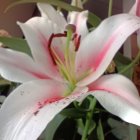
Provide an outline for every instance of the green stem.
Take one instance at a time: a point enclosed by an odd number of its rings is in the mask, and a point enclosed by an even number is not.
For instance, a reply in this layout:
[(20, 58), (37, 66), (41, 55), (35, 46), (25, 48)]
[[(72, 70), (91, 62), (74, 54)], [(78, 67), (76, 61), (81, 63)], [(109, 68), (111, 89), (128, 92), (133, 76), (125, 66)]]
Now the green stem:
[(140, 49), (137, 55), (133, 61), (123, 69), (118, 73), (122, 74), (135, 65), (140, 59)]
[(109, 0), (109, 5), (108, 12), (108, 16), (109, 18), (112, 14), (113, 2), (113, 0)]
[(81, 140), (87, 140), (88, 133), (88, 129), (89, 130), (92, 118), (95, 106), (96, 106), (96, 99), (95, 98), (91, 100), (90, 103), (89, 109), (91, 110), (91, 111), (87, 113), (86, 117), (86, 121), (84, 130)]

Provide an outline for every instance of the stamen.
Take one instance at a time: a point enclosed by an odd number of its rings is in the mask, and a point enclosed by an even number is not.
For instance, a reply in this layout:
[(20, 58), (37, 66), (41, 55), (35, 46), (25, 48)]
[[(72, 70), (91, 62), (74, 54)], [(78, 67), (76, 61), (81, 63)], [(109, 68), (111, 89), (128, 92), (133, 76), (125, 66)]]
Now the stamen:
[(80, 45), (81, 35), (78, 36), (78, 34), (74, 34), (72, 39), (74, 42), (75, 47), (75, 51), (78, 51)]
[(78, 35), (76, 34), (74, 34), (72, 40), (73, 42), (75, 38), (77, 38)]
[[(51, 57), (54, 64), (55, 66), (56, 64), (58, 68), (63, 77), (68, 81), (69, 81), (70, 85), (75, 85), (76, 81), (75, 77), (74, 66), (75, 53), (74, 52), (71, 54), (69, 46), (70, 48), (71, 46), (71, 41), (75, 42), (74, 43), (75, 49), (75, 51), (77, 51), (80, 45), (80, 42), (81, 36), (79, 36), (75, 33), (74, 33), (76, 29), (74, 25), (69, 25), (65, 28), (68, 29), (63, 33), (59, 33), (55, 34), (53, 33), (50, 37), (48, 41), (48, 49), (50, 54), (50, 58)], [(56, 51), (55, 50), (55, 46), (52, 45), (52, 42), (54, 38), (58, 38), (59, 37), (66, 37), (66, 42), (65, 46), (66, 44), (64, 51), (64, 61), (61, 60), (58, 55)]]
[(51, 47), (52, 41), (54, 38), (59, 37), (66, 37), (67, 36), (67, 32), (65, 30), (64, 33), (60, 33), (56, 34), (53, 33), (50, 37), (48, 43), (48, 47), (50, 55), (55, 66), (56, 64), (55, 60), (57, 60), (57, 58), (56, 58), (54, 53), (53, 52)]
[(48, 44), (48, 49), (51, 57), (54, 64), (55, 65), (56, 65), (55, 58), (55, 57), (51, 48), (52, 38), (53, 40), (54, 34), (52, 34), (49, 39)]
[(80, 45), (81, 35), (77, 37), (79, 38), (76, 40), (75, 47), (75, 51), (78, 51)]

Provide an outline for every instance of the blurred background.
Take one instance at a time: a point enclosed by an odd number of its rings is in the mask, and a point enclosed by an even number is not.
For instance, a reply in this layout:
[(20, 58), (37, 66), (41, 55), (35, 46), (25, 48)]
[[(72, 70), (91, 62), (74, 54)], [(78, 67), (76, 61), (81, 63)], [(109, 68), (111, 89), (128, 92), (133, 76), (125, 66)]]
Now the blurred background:
[[(31, 17), (36, 15), (37, 13), (38, 15), (38, 11), (35, 5), (33, 4), (25, 4), (16, 6), (10, 9), (8, 12), (4, 13), (4, 11), (8, 4), (12, 0), (0, 0), (0, 29), (4, 29), (8, 31), (12, 36), (22, 36), (22, 34), (19, 28), (16, 24), (16, 21), (19, 21), (24, 22)], [(84, 8), (89, 10), (91, 11), (102, 19), (106, 18), (107, 17), (108, 5), (109, 0), (88, 0), (88, 2), (86, 3)], [(125, 12), (129, 11), (126, 9), (130, 9), (130, 8), (134, 2), (134, 0), (113, 0), (113, 14), (115, 14), (123, 12), (123, 11)], [(67, 0), (67, 2), (70, 2), (70, 0)]]

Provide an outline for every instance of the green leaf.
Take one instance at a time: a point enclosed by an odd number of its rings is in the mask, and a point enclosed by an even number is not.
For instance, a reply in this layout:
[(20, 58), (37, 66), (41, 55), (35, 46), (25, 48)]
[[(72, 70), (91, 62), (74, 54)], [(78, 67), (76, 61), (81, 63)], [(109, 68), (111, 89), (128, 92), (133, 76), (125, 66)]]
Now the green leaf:
[(66, 108), (68, 109), (64, 109), (61, 113), (61, 114), (70, 118), (80, 118), (85, 116), (85, 114), (81, 111), (75, 108)]
[[(118, 73), (119, 73), (133, 61), (128, 58), (124, 56), (120, 53), (117, 53), (117, 54), (114, 59), (115, 63), (117, 66)], [(131, 79), (133, 74), (133, 67), (129, 69), (123, 73), (121, 73)]]
[(0, 37), (0, 42), (1, 42), (8, 47), (14, 50), (26, 53), (30, 55), (31, 55), (31, 52), (26, 41), (26, 40), (20, 38), (8, 37)]
[(90, 126), (88, 131), (88, 135), (90, 135), (93, 130), (94, 130), (96, 126), (96, 122), (92, 120), (91, 121)]
[(123, 57), (123, 53), (122, 55), (119, 51), (115, 56), (114, 60), (119, 63), (119, 62), (125, 65), (126, 65), (132, 62), (132, 60), (124, 56)]
[(137, 140), (137, 127), (132, 124), (129, 124), (129, 140)]
[(97, 130), (97, 134), (98, 140), (104, 140), (104, 136), (102, 124), (100, 118), (98, 123)]
[(60, 114), (56, 115), (54, 119), (49, 123), (47, 127), (44, 131), (40, 137), (40, 139), (47, 140), (53, 140), (54, 135), (56, 131), (60, 125), (66, 118), (66, 117)]
[[(57, 6), (68, 11), (83, 11), (84, 9), (79, 8), (75, 6), (73, 6), (63, 1), (59, 0), (17, 0), (19, 1), (15, 0), (12, 0), (9, 5), (6, 9), (6, 11), (10, 9), (12, 7), (19, 4), (30, 3), (34, 3), (41, 2), (45, 3), (46, 2), (55, 6)], [(97, 16), (94, 14), (90, 12), (89, 11), (89, 16), (88, 21), (91, 25), (95, 27), (98, 26), (101, 21), (101, 19)]]
[[(82, 119), (78, 119), (77, 122), (78, 132), (81, 136), (83, 134), (85, 127)], [(92, 131), (96, 128), (96, 122), (92, 120), (91, 119), (90, 125), (88, 131), (88, 135), (90, 135)]]
[(77, 130), (80, 135), (82, 135), (84, 130), (84, 124), (82, 119), (80, 118), (81, 119), (77, 119), (77, 127), (78, 129)]

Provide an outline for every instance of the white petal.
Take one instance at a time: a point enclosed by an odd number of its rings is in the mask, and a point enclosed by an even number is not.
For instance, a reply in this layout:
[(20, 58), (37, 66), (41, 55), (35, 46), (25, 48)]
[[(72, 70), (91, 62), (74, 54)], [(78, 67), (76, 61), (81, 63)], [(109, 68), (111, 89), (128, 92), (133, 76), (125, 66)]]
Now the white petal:
[(3, 103), (6, 98), (4, 95), (0, 95), (0, 104)]
[(59, 12), (54, 9), (51, 5), (44, 3), (38, 3), (37, 5), (41, 13), (41, 16), (46, 17), (54, 23), (58, 25), (58, 27), (59, 27), (64, 30), (67, 23), (63, 15), (61, 15), (63, 14)]
[(101, 23), (99, 27), (98, 27), (88, 35), (84, 39), (81, 43), (81, 44), (77, 53), (76, 60), (76, 68), (77, 74), (82, 74), (86, 72), (90, 71), (90, 74), (77, 84), (80, 86), (88, 84), (92, 82), (98, 78), (104, 72), (116, 53), (120, 48), (127, 38), (128, 37), (134, 32), (140, 28), (140, 18), (127, 14), (120, 14), (108, 18)]
[(76, 99), (83, 95), (83, 93), (87, 92), (87, 88), (80, 88), (73, 92), (73, 94), (68, 97), (64, 98), (63, 99), (65, 92), (68, 92), (68, 87), (65, 85), (52, 80), (39, 80), (37, 81), (29, 82), (23, 84), (10, 94), (10, 95), (5, 101), (0, 111), (0, 138), (3, 140), (36, 140), (45, 128), (49, 122), (53, 119), (55, 115), (59, 113), (61, 110), (67, 106)]
[(74, 24), (76, 27), (76, 33), (79, 35), (81, 35), (81, 39), (82, 39), (88, 34), (87, 21), (88, 15), (88, 11), (78, 12), (73, 12), (75, 11), (71, 12), (70, 12), (68, 16), (68, 20), (69, 24)]
[[(53, 34), (51, 33), (60, 33), (58, 28), (50, 21), (47, 18), (43, 17), (35, 17), (28, 20), (25, 24), (21, 23), (18, 23), (20, 26), (30, 47), (31, 49), (32, 54), (35, 61), (40, 67), (44, 69), (49, 76), (55, 79), (61, 79), (58, 71), (56, 65), (55, 65), (53, 60), (50, 54), (48, 45), (50, 36)], [(55, 39), (51, 45), (52, 45), (51, 47), (58, 48), (54, 50), (56, 50), (62, 52), (60, 49), (62, 48), (62, 43), (60, 39)], [(57, 45), (58, 46), (53, 46), (55, 45)]]
[(91, 84), (90, 87), (89, 87), (92, 92), (90, 93), (99, 101), (101, 105), (111, 113), (118, 116), (119, 117), (125, 121), (140, 126), (140, 98), (137, 90), (133, 83), (125, 77), (121, 75), (115, 74), (111, 74), (113, 75), (107, 75), (102, 77), (96, 81), (94, 82), (96, 83)]
[(83, 4), (81, 0), (72, 0), (71, 3), (71, 5), (75, 6), (79, 8), (83, 9)]
[(136, 2), (132, 7), (129, 12), (131, 14), (136, 15)]
[(15, 51), (8, 49), (0, 48), (0, 73), (4, 78), (9, 80), (11, 81), (23, 83), (22, 82), (30, 81), (34, 79), (41, 79), (39, 78), (47, 79), (48, 77), (42, 69), (37, 65), (34, 62), (29, 56), (23, 53)]

